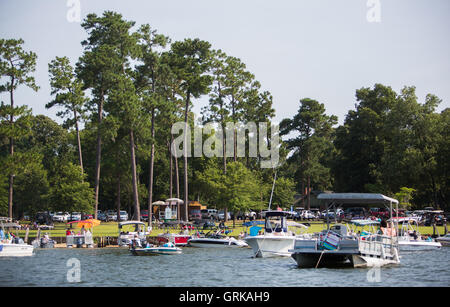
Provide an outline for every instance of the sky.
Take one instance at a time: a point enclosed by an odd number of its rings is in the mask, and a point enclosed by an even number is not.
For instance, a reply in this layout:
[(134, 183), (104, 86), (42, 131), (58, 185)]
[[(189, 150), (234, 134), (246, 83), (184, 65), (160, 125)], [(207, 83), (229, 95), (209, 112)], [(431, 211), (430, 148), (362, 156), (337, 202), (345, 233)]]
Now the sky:
[[(35, 77), (40, 90), (35, 92), (23, 86), (18, 89), (15, 96), (16, 105), (27, 105), (33, 109), (33, 114), (44, 114), (61, 123), (56, 115), (57, 109), (46, 110), (45, 106), (51, 99), (47, 64), (57, 56), (67, 56), (73, 65), (83, 53), (80, 42), (88, 36), (73, 13), (80, 12), (81, 21), (89, 13), (100, 15), (107, 9), (121, 13), (125, 19), (135, 21), (137, 26), (148, 23), (160, 33), (168, 36), (174, 41), (189, 38), (199, 38), (210, 42), (213, 49), (220, 49), (230, 55), (241, 59), (262, 85), (262, 90), (271, 92), (276, 113), (275, 121), (293, 117), (299, 107), (299, 99), (312, 98), (324, 104), (328, 115), (337, 115), (341, 125), (348, 111), (356, 107), (355, 91), (363, 87), (373, 87), (377, 82), (390, 86), (398, 93), (405, 86), (415, 86), (419, 102), (423, 103), (427, 94), (433, 93), (443, 100), (437, 111), (450, 107), (450, 1), (446, 0), (280, 0), (276, 1), (260, 0), (173, 0), (167, 1), (145, 0), (0, 0), (0, 38), (21, 38), (25, 41), (24, 49), (34, 51), (38, 57)], [(197, 115), (208, 100), (204, 97), (194, 102), (193, 110)], [(3, 93), (0, 99), (9, 105), (9, 96)]]

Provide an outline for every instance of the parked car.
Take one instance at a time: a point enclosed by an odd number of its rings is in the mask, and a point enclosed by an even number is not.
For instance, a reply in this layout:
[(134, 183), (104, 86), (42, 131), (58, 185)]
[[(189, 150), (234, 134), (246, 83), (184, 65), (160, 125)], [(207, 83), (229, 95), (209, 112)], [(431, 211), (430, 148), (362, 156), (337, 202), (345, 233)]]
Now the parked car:
[(107, 218), (107, 221), (117, 221), (117, 212), (114, 210), (108, 210), (106, 214)]
[(316, 217), (314, 213), (312, 211), (308, 210), (303, 210), (300, 214), (300, 218), (303, 220), (308, 220), (315, 219)]
[(128, 213), (125, 211), (121, 211), (119, 212), (120, 214), (120, 221), (127, 221), (128, 219)]
[(204, 209), (202, 210), (201, 211), (202, 219), (216, 219), (218, 218), (218, 214), (216, 209)]
[(339, 208), (335, 210), (324, 210), (320, 215), (322, 219), (326, 220), (328, 216), (328, 219), (341, 219), (345, 217), (343, 216), (347, 217), (342, 209)]
[[(225, 214), (224, 210), (220, 210), (218, 213), (218, 219), (221, 220), (225, 220)], [(230, 212), (227, 212), (227, 219), (230, 220), (231, 220), (231, 216)]]
[(148, 221), (149, 216), (148, 214), (148, 210), (144, 210), (140, 211), (140, 217), (141, 221)]
[(73, 212), (70, 214), (69, 221), (76, 221), (81, 220), (82, 214), (79, 212)]
[(81, 218), (81, 220), (85, 220), (92, 219), (95, 217), (91, 214), (88, 214), (82, 213)]
[(345, 218), (349, 219), (358, 218), (365, 218), (366, 214), (366, 211), (361, 207), (350, 207), (352, 208), (347, 208), (344, 212), (344, 214)]
[(37, 224), (42, 225), (52, 225), (53, 223), (52, 217), (50, 216), (48, 212), (38, 212), (35, 217), (35, 220)]
[(101, 221), (107, 221), (107, 217), (106, 214), (101, 211), (100, 210), (97, 214), (97, 219)]
[(198, 220), (202, 219), (202, 215), (201, 210), (197, 209), (193, 209), (195, 210), (191, 210), (191, 212), (189, 214), (189, 219), (192, 220)]
[(66, 212), (58, 212), (54, 214), (52, 218), (54, 222), (67, 222), (69, 220), (70, 214)]
[(216, 227), (215, 222), (209, 219), (198, 219), (200, 220), (196, 220), (193, 222), (193, 226), (199, 229), (211, 229)]

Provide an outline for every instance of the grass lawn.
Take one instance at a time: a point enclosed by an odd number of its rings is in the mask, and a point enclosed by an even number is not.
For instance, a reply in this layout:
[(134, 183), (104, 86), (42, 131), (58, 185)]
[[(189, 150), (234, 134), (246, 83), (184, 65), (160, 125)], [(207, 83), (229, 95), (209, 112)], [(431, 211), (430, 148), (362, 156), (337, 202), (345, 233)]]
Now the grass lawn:
[[(113, 237), (118, 237), (118, 222), (102, 222), (100, 225), (94, 228), (93, 233), (94, 237), (108, 236)], [(63, 223), (55, 223), (53, 230), (41, 230), (41, 234), (48, 232), (51, 237), (64, 237), (67, 225)], [(225, 224), (229, 229), (234, 230), (228, 235), (237, 236), (242, 232), (248, 231), (248, 228), (242, 226), (242, 221), (236, 221), (235, 228), (233, 228), (233, 222), (231, 220)], [(326, 223), (319, 221), (309, 222), (310, 226), (306, 231), (308, 233), (313, 233), (321, 231), (326, 227)], [(419, 226), (419, 231), (422, 235), (433, 234), (433, 227), (429, 226), (427, 227), (423, 226)], [(164, 229), (153, 229), (150, 235), (155, 236), (164, 232)], [(130, 225), (131, 226), (124, 226), (123, 231), (133, 231), (134, 226)], [(37, 230), (30, 230), (29, 237), (35, 237), (37, 233)], [(440, 235), (444, 235), (444, 227), (442, 226), (437, 227)], [(25, 237), (25, 230), (19, 230), (19, 237)], [(75, 224), (72, 229), (75, 233), (79, 231)], [(180, 230), (171, 229), (170, 232), (177, 232)]]

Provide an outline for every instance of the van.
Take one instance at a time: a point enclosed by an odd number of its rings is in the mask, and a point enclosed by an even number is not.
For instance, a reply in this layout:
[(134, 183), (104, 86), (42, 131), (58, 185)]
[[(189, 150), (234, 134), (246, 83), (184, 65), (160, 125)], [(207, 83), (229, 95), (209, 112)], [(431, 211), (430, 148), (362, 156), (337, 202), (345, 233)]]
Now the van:
[(218, 218), (218, 214), (216, 209), (204, 209), (200, 211), (202, 212), (201, 213), (202, 219), (216, 219)]

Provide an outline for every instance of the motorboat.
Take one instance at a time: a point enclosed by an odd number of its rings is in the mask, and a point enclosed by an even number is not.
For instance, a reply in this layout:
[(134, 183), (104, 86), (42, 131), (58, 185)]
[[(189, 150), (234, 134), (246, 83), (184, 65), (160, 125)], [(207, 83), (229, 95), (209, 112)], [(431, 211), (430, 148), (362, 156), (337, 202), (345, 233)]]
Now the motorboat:
[[(323, 200), (327, 202), (327, 210), (331, 208), (343, 207), (347, 205), (363, 205), (380, 204), (389, 205), (391, 221), (389, 225), (384, 221), (380, 222), (380, 231), (368, 231), (356, 233), (350, 230), (348, 226), (343, 224), (338, 224), (331, 226), (327, 217), (327, 228), (310, 239), (295, 240), (295, 242), (291, 257), (297, 262), (298, 267), (302, 268), (333, 267), (345, 266), (356, 267), (369, 267), (400, 263), (398, 242), (394, 225), (392, 221), (392, 204), (398, 205), (398, 201), (380, 194), (364, 193), (323, 193), (318, 195), (318, 200)], [(361, 226), (374, 226), (379, 221), (363, 220), (352, 220), (352, 224), (358, 224)]]
[(418, 219), (413, 217), (401, 217), (394, 220), (398, 223), (403, 223), (398, 237), (398, 242), (400, 250), (406, 250), (431, 249), (443, 247), (441, 243), (432, 239), (431, 237), (425, 238), (419, 233), (418, 226)]
[(32, 244), (34, 247), (35, 248), (54, 248), (55, 246), (55, 241), (48, 237), (48, 236), (44, 236), (40, 238), (36, 238), (32, 243)]
[(443, 236), (435, 238), (437, 242), (441, 243), (442, 246), (450, 246), (450, 233)]
[(147, 245), (147, 247), (143, 248), (133, 248), (135, 247), (130, 248), (130, 251), (133, 255), (138, 256), (143, 256), (164, 255), (169, 255), (180, 254), (182, 253), (182, 249), (178, 247), (176, 247), (173, 243), (169, 242), (159, 246), (151, 245)]
[[(145, 223), (138, 221), (126, 221), (122, 222), (119, 222), (118, 225), (119, 232), (118, 239), (118, 246), (121, 247), (127, 247), (131, 244), (132, 240), (136, 240), (137, 239), (144, 244), (145, 244), (146, 240), (146, 236), (149, 234), (145, 229)], [(134, 230), (133, 228), (132, 231), (124, 231), (124, 226), (130, 226), (128, 225), (134, 226)]]
[(232, 237), (226, 236), (221, 234), (221, 230), (217, 230), (213, 232), (209, 232), (203, 236), (191, 237), (188, 241), (188, 246), (195, 247), (217, 247), (221, 248), (228, 247), (246, 247), (249, 245), (245, 241), (236, 239)]
[(0, 243), (0, 257), (17, 257), (28, 256), (32, 256), (33, 254), (34, 247), (31, 245), (23, 243)]
[(259, 234), (260, 227), (256, 226), (256, 225), (250, 228), (250, 235), (246, 236), (244, 240), (253, 249), (254, 257), (264, 258), (267, 257), (283, 256), (287, 257), (291, 256), (291, 251), (294, 247), (295, 238), (300, 239), (305, 237), (305, 235), (298, 235), (288, 229), (289, 226), (307, 229), (308, 227), (299, 223), (287, 221), (288, 212), (282, 211), (265, 211), (264, 234)]
[(41, 238), (41, 230), (39, 227), (38, 232), (36, 238), (36, 239), (31, 242), (31, 246), (32, 244), (34, 248), (54, 248), (55, 246), (55, 241), (51, 239), (47, 233), (43, 236)]
[(171, 242), (176, 246), (187, 246), (188, 244), (188, 240), (191, 239), (191, 235), (187, 233), (186, 234), (182, 233), (178, 234), (172, 233), (162, 233), (157, 236), (157, 239), (160, 244), (165, 244), (163, 243)]
[[(17, 223), (13, 223), (9, 221), (9, 219), (0, 220), (0, 257), (12, 257), (33, 256), (34, 247), (30, 244), (26, 244), (23, 239), (19, 238), (18, 236), (12, 237), (9, 236), (5, 229), (12, 228), (16, 228), (21, 227)], [(6, 223), (4, 223), (4, 220), (6, 221)]]

